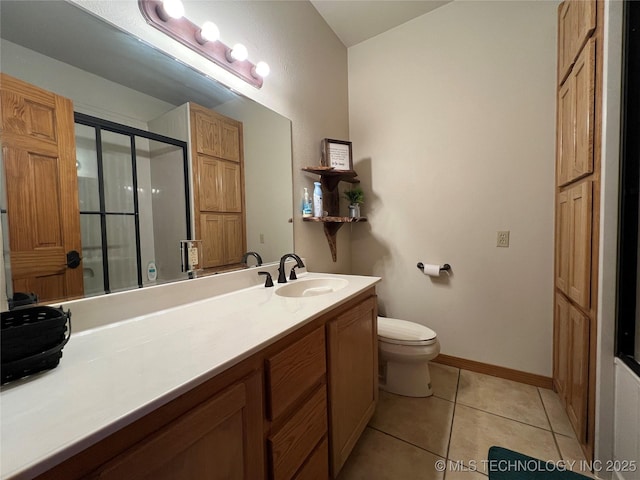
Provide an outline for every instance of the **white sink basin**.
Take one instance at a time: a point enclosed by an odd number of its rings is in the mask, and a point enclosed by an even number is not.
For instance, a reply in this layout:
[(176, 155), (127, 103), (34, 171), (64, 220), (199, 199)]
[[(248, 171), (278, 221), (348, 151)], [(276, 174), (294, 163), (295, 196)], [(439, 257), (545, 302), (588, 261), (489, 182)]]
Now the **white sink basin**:
[(337, 278), (318, 278), (310, 279), (294, 280), (276, 289), (274, 294), (285, 297), (308, 297), (322, 295), (337, 291), (347, 286), (349, 282), (345, 279)]

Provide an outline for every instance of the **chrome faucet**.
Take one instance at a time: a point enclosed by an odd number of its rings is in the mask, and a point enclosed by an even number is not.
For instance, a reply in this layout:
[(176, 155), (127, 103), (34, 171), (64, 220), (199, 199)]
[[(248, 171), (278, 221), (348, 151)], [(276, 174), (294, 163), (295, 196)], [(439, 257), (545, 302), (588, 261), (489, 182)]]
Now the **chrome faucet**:
[(260, 255), (256, 252), (252, 251), (249, 251), (244, 254), (242, 258), (241, 263), (247, 264), (248, 267), (247, 261), (249, 256), (254, 256), (257, 262), (258, 267), (262, 265), (262, 259)]
[(290, 280), (293, 280), (297, 278), (295, 274), (295, 268), (302, 268), (305, 266), (300, 257), (293, 253), (287, 253), (281, 257), (279, 266), (278, 271), (279, 274), (278, 279), (278, 283), (287, 283), (285, 271), (285, 262), (287, 258), (293, 258), (297, 263), (292, 269), (291, 273)]

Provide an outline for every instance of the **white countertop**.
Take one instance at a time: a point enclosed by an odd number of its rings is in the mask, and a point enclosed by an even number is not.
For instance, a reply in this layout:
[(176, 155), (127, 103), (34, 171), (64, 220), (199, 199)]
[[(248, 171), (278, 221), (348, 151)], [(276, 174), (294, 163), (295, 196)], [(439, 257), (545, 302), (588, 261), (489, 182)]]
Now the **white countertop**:
[[(0, 391), (0, 478), (30, 478), (45, 471), (232, 366), (308, 322), (348, 300), (378, 282), (380, 278), (331, 274), (307, 273), (299, 276), (300, 280), (307, 278), (339, 277), (349, 280), (347, 287), (335, 292), (307, 298), (288, 298), (275, 295), (276, 288), (265, 288), (261, 285), (248, 288), (75, 333), (65, 347), (60, 364), (55, 369), (4, 385)], [(72, 322), (78, 320), (71, 306)], [(127, 301), (123, 295), (118, 302)]]

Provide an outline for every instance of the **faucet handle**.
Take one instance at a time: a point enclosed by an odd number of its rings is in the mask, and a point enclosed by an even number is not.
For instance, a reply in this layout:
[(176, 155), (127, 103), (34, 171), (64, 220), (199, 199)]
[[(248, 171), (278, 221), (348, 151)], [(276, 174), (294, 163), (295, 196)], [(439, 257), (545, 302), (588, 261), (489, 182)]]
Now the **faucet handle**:
[(289, 280), (297, 280), (297, 276), (295, 270), (297, 267), (297, 265), (294, 265), (291, 270)]
[(268, 287), (272, 287), (274, 286), (271, 274), (269, 273), (271, 272), (261, 271), (257, 273), (260, 275), (266, 275), (265, 285), (263, 286)]

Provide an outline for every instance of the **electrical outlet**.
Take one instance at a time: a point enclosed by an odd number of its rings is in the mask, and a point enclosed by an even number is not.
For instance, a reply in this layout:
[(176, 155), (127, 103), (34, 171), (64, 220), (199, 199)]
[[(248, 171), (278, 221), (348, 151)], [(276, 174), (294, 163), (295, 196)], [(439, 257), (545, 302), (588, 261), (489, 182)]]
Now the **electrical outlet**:
[(498, 231), (497, 234), (497, 247), (509, 247), (509, 239), (510, 231)]
[(264, 244), (264, 234), (262, 233), (260, 233), (259, 238), (259, 242), (260, 244)]

